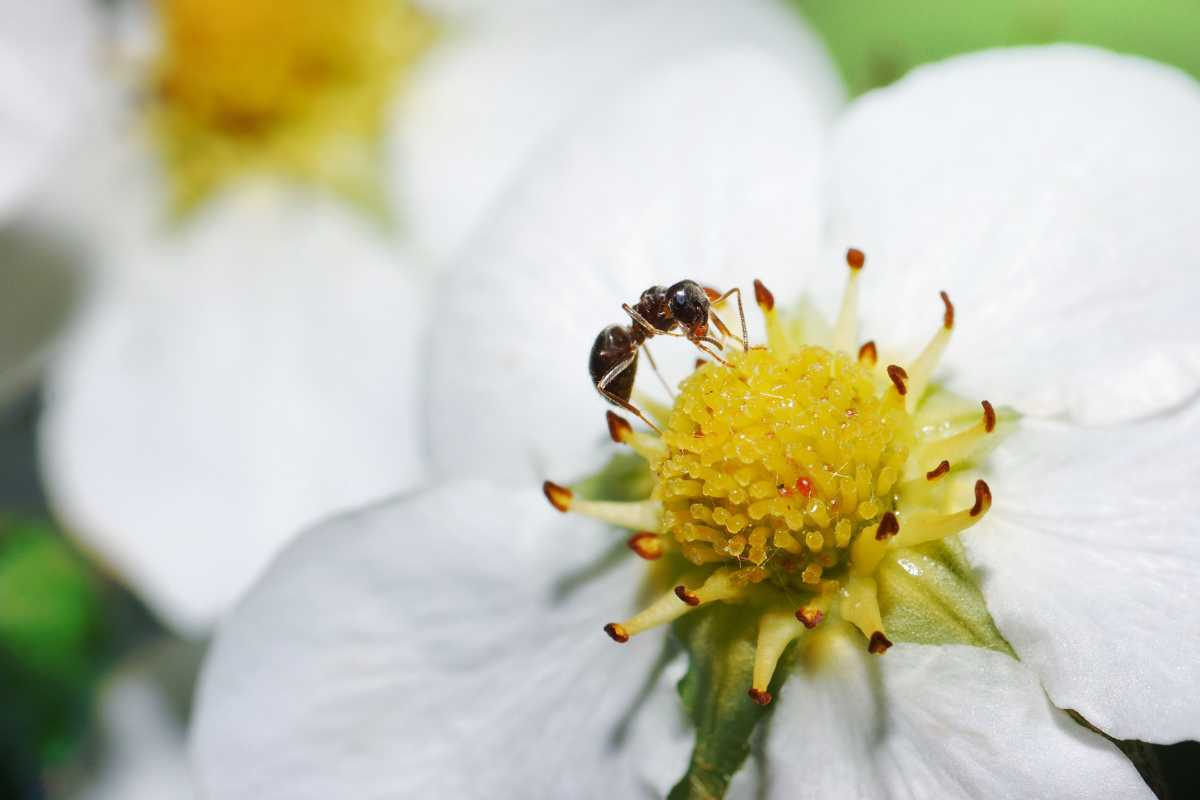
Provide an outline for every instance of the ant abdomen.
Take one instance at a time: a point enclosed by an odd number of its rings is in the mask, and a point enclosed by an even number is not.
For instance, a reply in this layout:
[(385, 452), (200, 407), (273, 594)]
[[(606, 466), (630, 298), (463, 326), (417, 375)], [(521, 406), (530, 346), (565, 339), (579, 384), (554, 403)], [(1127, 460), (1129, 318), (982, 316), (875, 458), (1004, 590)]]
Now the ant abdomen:
[(625, 401), (630, 399), (637, 369), (637, 349), (641, 343), (634, 336), (629, 328), (618, 325), (609, 325), (598, 334), (592, 348), (589, 361), (589, 370), (593, 383), (599, 387), (602, 381), (613, 369), (627, 360), (632, 360), (623, 370), (611, 377), (603, 387), (609, 393)]

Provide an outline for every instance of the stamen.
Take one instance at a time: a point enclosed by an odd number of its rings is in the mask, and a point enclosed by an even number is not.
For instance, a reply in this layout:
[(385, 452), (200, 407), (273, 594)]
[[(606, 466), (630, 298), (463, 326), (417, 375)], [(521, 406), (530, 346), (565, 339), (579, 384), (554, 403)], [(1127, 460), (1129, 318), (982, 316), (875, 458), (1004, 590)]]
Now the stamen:
[(877, 585), (874, 578), (862, 576), (852, 576), (848, 582), (841, 608), (842, 617), (856, 626), (869, 641), (868, 651), (879, 655), (892, 644), (884, 634), (883, 624), (879, 607)]
[(850, 567), (852, 575), (864, 576), (873, 574), (886, 553), (891, 539), (899, 534), (900, 528), (899, 521), (893, 512), (889, 511), (884, 513), (873, 535), (867, 528), (860, 532), (851, 545), (850, 556)]
[(611, 524), (635, 530), (658, 531), (661, 521), (661, 502), (651, 499), (636, 502), (596, 501), (577, 498), (569, 488), (546, 480), (543, 485), (543, 492), (551, 504), (561, 512), (572, 511)]
[(946, 460), (942, 460), (934, 469), (926, 473), (926, 480), (933, 481), (947, 473), (950, 468), (950, 463)]
[(775, 298), (768, 288), (763, 284), (761, 280), (755, 279), (754, 284), (755, 299), (764, 318), (769, 348), (782, 355), (791, 352), (791, 339), (779, 315), (775, 310)]
[(822, 592), (811, 599), (806, 605), (801, 607), (794, 612), (794, 617), (809, 630), (813, 629), (824, 620), (831, 601), (830, 592)]
[(983, 410), (980, 421), (972, 427), (957, 434), (945, 438), (925, 442), (918, 447), (906, 470), (906, 478), (914, 478), (927, 469), (927, 465), (948, 461), (955, 464), (968, 461), (972, 458), (981, 455), (984, 450), (994, 444), (996, 440), (988, 435), (995, 432), (997, 425), (997, 415), (991, 403), (985, 400), (981, 403)]
[(974, 487), (975, 501), (971, 508), (948, 514), (917, 511), (906, 515), (904, 529), (896, 538), (895, 547), (909, 547), (944, 538), (967, 529), (978, 522), (991, 507), (992, 499), (990, 489), (985, 481), (977, 480)]
[(788, 610), (771, 610), (764, 613), (760, 619), (752, 675), (752, 687), (748, 693), (752, 701), (765, 706), (771, 702), (772, 696), (767, 690), (782, 654), (789, 644), (806, 631), (806, 626), (800, 622)]
[(665, 549), (662, 537), (658, 534), (646, 531), (635, 533), (626, 543), (638, 556), (646, 560), (656, 560), (662, 556)]
[(698, 590), (692, 591), (683, 585), (679, 585), (674, 588), (673, 593), (678, 600), (691, 607), (695, 607), (703, 603), (730, 599), (741, 596), (744, 592), (745, 587), (735, 582), (731, 571), (726, 569), (720, 569), (711, 574)]
[(897, 365), (889, 365), (886, 369), (887, 375), (892, 382), (897, 393), (903, 397), (908, 393), (908, 388), (906, 382), (908, 378), (907, 372), (901, 367)]
[(911, 383), (907, 401), (910, 412), (921, 399), (950, 339), (954, 318), (954, 308), (944, 290), (940, 295), (945, 306), (943, 324), (933, 336), (920, 354), (910, 367)]
[(873, 340), (869, 340), (860, 347), (858, 354), (858, 361), (874, 368), (878, 360), (878, 354), (876, 345)]
[[(610, 623), (604, 629), (615, 641), (623, 642), (643, 631), (671, 622), (703, 603), (734, 598), (741, 595), (745, 589), (732, 582), (730, 571), (722, 569), (714, 572), (694, 594), (689, 592), (683, 587), (678, 587), (660, 596), (649, 606), (631, 618), (621, 623)], [(679, 588), (696, 599), (696, 603), (682, 602)]]
[(834, 329), (832, 344), (833, 349), (852, 354), (858, 326), (858, 278), (865, 262), (865, 257), (862, 251), (852, 248), (846, 252), (846, 261), (850, 269), (843, 297), (842, 305)]
[(614, 442), (625, 444), (635, 451), (639, 455), (648, 461), (665, 456), (668, 450), (667, 445), (656, 435), (636, 432), (626, 419), (609, 410), (606, 414), (607, 423), (610, 436)]

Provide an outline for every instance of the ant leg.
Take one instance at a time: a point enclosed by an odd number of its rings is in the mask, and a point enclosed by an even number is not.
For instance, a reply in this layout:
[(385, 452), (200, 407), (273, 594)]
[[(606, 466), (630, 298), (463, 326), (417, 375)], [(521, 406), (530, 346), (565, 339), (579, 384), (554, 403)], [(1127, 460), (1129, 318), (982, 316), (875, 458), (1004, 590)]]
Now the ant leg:
[(616, 395), (605, 387), (635, 362), (637, 355), (636, 350), (634, 354), (615, 366), (596, 383), (596, 387), (599, 393), (611, 402), (629, 411), (637, 416), (654, 430), (661, 435), (662, 431), (641, 412), (637, 407), (627, 400)]
[(704, 342), (701, 340), (692, 340), (693, 344), (702, 352), (710, 356), (720, 363), (725, 366), (730, 366), (728, 361), (714, 351), (705, 346)]
[(635, 310), (627, 304), (622, 304), (622, 308), (631, 318), (634, 322), (644, 328), (651, 336), (662, 334), (673, 336), (686, 338), (685, 334), (677, 332), (660, 330), (655, 327)]
[[(719, 304), (732, 295), (736, 293), (742, 332), (742, 337), (739, 341), (742, 343), (744, 350), (748, 350), (748, 333), (746, 324), (741, 292), (739, 287), (734, 287), (716, 300), (714, 305)], [(718, 324), (718, 327), (724, 328), (723, 324)]]
[(652, 368), (667, 392), (669, 397), (674, 401), (675, 394), (659, 370), (655, 361), (648, 347), (648, 343), (643, 343), (642, 348), (646, 354)]
[(748, 349), (746, 341), (742, 338), (737, 336), (731, 332), (715, 311), (710, 310), (709, 315), (711, 320), (723, 336), (731, 338), (743, 345), (743, 350)]

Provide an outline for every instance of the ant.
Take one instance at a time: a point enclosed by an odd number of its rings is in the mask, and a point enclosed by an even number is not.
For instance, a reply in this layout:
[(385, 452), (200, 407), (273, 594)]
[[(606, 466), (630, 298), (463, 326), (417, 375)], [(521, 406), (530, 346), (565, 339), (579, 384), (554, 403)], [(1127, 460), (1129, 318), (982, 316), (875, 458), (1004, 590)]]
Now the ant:
[[(713, 323), (723, 336), (734, 338), (747, 348), (746, 327), (740, 289), (735, 287), (723, 295), (686, 278), (669, 287), (653, 286), (644, 291), (636, 305), (623, 304), (622, 308), (633, 321), (629, 326), (609, 325), (599, 333), (591, 350), (589, 368), (592, 380), (599, 393), (611, 403), (632, 412), (656, 431), (661, 432), (630, 400), (637, 368), (639, 349), (644, 349), (656, 374), (659, 370), (646, 344), (648, 339), (661, 334), (685, 338), (703, 352), (724, 365), (729, 363), (711, 348), (724, 350), (722, 342), (708, 335), (709, 321)], [(736, 293), (743, 337), (734, 336), (712, 308)]]

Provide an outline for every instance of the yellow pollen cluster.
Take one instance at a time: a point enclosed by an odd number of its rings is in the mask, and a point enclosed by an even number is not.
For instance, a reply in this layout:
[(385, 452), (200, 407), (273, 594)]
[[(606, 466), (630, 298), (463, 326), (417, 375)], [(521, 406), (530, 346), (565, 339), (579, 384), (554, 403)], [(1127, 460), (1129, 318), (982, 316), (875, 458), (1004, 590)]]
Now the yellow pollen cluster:
[[(701, 325), (680, 334), (711, 358), (682, 381), (672, 409), (649, 407), (657, 425), (623, 397), (617, 404), (649, 422), (655, 433), (635, 431), (629, 421), (609, 411), (609, 435), (644, 457), (657, 480), (649, 498), (634, 503), (577, 498), (569, 488), (547, 481), (543, 491), (555, 509), (584, 514), (633, 531), (628, 547), (644, 559), (662, 562), (678, 583), (631, 617), (603, 628), (618, 643), (715, 602), (739, 604), (759, 620), (749, 699), (762, 705), (772, 701), (768, 687), (785, 648), (819, 625), (860, 633), (866, 650), (881, 655), (891, 646), (879, 601), (878, 574), (886, 558), (898, 558), (909, 548), (955, 536), (981, 521), (993, 504), (986, 481), (966, 478), (995, 441), (1000, 417), (990, 402), (973, 405), (935, 386), (931, 378), (950, 340), (955, 317), (953, 304), (943, 291), (941, 321), (924, 347), (900, 364), (881, 361), (875, 342), (858, 343), (857, 282), (866, 260), (863, 252), (851, 248), (845, 256), (849, 272), (839, 315), (833, 324), (795, 324), (776, 310), (773, 294), (757, 280), (754, 295), (765, 320), (767, 347), (751, 347), (730, 332), (710, 307), (710, 321), (723, 340), (710, 339)], [(630, 314), (643, 339), (667, 333)], [(714, 304), (730, 296), (707, 293)]]
[(266, 166), (303, 178), (335, 182), (367, 166), (372, 154), (364, 152), (386, 123), (384, 113), (401, 74), (431, 39), (432, 25), (402, 0), (293, 0), (283, 3), (266, 0), (159, 0), (163, 45), (154, 80), (154, 121), (168, 155), (182, 202), (194, 201), (231, 172), (248, 166)]
[(729, 355), (729, 365), (706, 364), (684, 381), (663, 437), (668, 453), (652, 465), (658, 477), (658, 494), (663, 506), (662, 530), (677, 539), (684, 557), (696, 565), (729, 560), (743, 567), (741, 575), (752, 582), (771, 576), (778, 581), (812, 589), (839, 566), (853, 537), (867, 527), (874, 531), (882, 514), (895, 508), (894, 491), (914, 441), (910, 417), (894, 392), (881, 391), (870, 372), (846, 356), (817, 346), (805, 346), (786, 356), (761, 348)]

